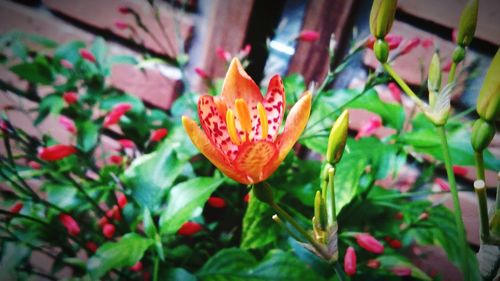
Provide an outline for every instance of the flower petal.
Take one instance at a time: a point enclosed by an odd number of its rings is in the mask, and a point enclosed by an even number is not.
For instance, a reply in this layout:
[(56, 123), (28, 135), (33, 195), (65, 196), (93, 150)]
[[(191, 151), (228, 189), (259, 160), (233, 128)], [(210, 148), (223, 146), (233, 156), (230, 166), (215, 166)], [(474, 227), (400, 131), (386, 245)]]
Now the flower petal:
[(290, 150), (296, 142), (301, 134), (305, 128), (308, 121), (311, 109), (311, 102), (312, 96), (310, 92), (306, 92), (306, 94), (300, 98), (298, 102), (293, 106), (288, 115), (283, 132), (276, 140), (276, 144), (279, 150), (279, 155), (277, 160), (279, 165), (280, 162), (283, 161), (286, 156)]
[(275, 141), (277, 135), (283, 119), (286, 99), (285, 96), (284, 88), (281, 77), (278, 75), (276, 75), (271, 78), (268, 88), (263, 105), (266, 111), (268, 122), (268, 135), (267, 139), (270, 141)]
[(212, 144), (219, 149), (231, 160), (235, 158), (238, 150), (237, 146), (231, 142), (227, 129), (225, 120), (225, 116), (221, 116), (217, 106), (212, 96), (206, 95), (201, 96), (198, 102), (198, 112), (200, 121), (204, 131), (206, 135), (209, 139)]
[(274, 143), (263, 141), (258, 141), (254, 142), (248, 142), (242, 145), (234, 162), (234, 166), (240, 171), (246, 175), (248, 184), (261, 182), (267, 178), (273, 171), (269, 172), (266, 170), (267, 164), (277, 157), (278, 151)]
[(240, 98), (246, 101), (248, 105), (252, 106), (257, 104), (258, 102), (262, 102), (263, 98), (259, 88), (253, 80), (246, 72), (242, 66), (238, 58), (233, 58), (226, 74), (224, 82), (222, 88), (222, 93), (221, 95), (224, 99), (229, 108), (233, 108), (236, 99)]
[(202, 154), (220, 170), (227, 176), (239, 182), (245, 182), (247, 181), (246, 177), (231, 167), (230, 163), (226, 159), (223, 153), (211, 143), (207, 136), (193, 120), (183, 115), (182, 120), (183, 126), (194, 145), (199, 149)]

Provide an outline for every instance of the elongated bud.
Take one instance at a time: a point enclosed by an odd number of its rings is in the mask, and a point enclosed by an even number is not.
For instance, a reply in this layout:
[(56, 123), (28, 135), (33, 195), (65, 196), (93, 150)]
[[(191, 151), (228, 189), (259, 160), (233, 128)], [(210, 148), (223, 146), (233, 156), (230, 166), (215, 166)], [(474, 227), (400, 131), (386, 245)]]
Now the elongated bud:
[(477, 21), (478, 10), (479, 0), (470, 0), (466, 5), (462, 12), (460, 20), (458, 32), (457, 37), (457, 44), (461, 46), (468, 46), (471, 42), (474, 37)]
[(474, 122), (472, 129), (471, 142), (473, 149), (478, 152), (482, 151), (487, 148), (487, 147), (491, 142), (495, 134), (495, 127), (493, 122), (488, 122), (482, 119), (479, 119)]
[(380, 254), (384, 252), (384, 246), (376, 239), (371, 235), (367, 233), (360, 233), (362, 234), (357, 234), (355, 237), (357, 242), (359, 246), (368, 251), (376, 254)]
[(389, 32), (392, 26), (394, 20), (397, 4), (397, 0), (374, 0), (372, 6), (370, 16), (370, 30), (373, 36), (380, 39), (385, 37)]
[(495, 120), (500, 118), (500, 47), (496, 53), (488, 70), (481, 89), (480, 94), (477, 101), (477, 112), (481, 118), (487, 121)]
[(203, 226), (195, 222), (189, 221), (188, 221), (184, 223), (176, 233), (182, 236), (190, 236), (194, 235), (199, 232), (203, 230)]
[(344, 259), (344, 269), (345, 273), (349, 276), (353, 276), (356, 272), (357, 261), (356, 254), (353, 247), (348, 247), (345, 254)]
[(388, 57), (389, 53), (389, 47), (388, 43), (384, 40), (382, 39), (377, 39), (374, 45), (374, 52), (377, 59), (380, 63), (384, 63), (387, 62)]
[(271, 189), (269, 185), (260, 183), (253, 186), (253, 193), (257, 199), (265, 203), (269, 204), (273, 204), (274, 202), (274, 197)]
[(320, 191), (317, 191), (316, 194), (314, 204), (314, 215), (316, 219), (319, 223), (321, 228), (321, 230), (325, 230), (327, 227), (328, 222), (327, 215), (325, 200), (323, 199)]
[(332, 165), (334, 165), (339, 162), (342, 156), (344, 151), (348, 133), (349, 115), (348, 111), (344, 110), (332, 127), (329, 137), (326, 157), (326, 161)]
[[(428, 81), (428, 85), (429, 91), (439, 92), (439, 91), (441, 84), (441, 70), (440, 61), (439, 57), (437, 53), (434, 53), (431, 62), (429, 66)], [(430, 102), (431, 106), (434, 102)]]

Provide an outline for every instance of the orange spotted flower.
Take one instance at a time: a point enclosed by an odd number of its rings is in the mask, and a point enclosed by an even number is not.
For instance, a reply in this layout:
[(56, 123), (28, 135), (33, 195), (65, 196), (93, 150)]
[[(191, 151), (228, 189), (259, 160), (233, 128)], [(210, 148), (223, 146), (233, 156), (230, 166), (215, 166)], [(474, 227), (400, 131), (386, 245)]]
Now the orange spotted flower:
[(270, 81), (266, 96), (262, 95), (259, 88), (249, 75), (245, 71), (238, 59), (234, 58), (230, 65), (223, 84), (221, 96), (214, 97), (209, 95), (201, 96), (198, 102), (198, 113), (203, 130), (190, 118), (183, 116), (182, 120), (185, 129), (195, 146), (219, 169), (227, 176), (243, 184), (253, 184), (264, 181), (276, 170), (298, 139), (305, 127), (309, 118), (311, 106), (311, 95), (308, 91), (293, 107), (289, 113), (282, 133), (277, 135), (283, 120), (285, 108), (285, 96), (283, 84), (279, 75), (275, 75)]

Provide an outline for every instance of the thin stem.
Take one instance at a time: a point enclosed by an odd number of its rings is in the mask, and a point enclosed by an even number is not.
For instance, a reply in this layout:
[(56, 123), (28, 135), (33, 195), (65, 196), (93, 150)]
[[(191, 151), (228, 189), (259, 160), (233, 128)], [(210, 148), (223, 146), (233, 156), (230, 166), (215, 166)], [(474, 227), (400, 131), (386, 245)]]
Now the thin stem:
[(485, 171), (484, 164), (483, 151), (477, 151), (475, 152), (476, 168), (476, 175), (477, 179), (485, 181)]
[(346, 275), (339, 262), (336, 262), (334, 266), (336, 274), (337, 274), (338, 278), (342, 281), (348, 280), (348, 277)]
[(470, 280), (470, 276), (469, 269), (467, 262), (467, 242), (465, 234), (465, 227), (462, 218), (462, 213), (454, 175), (452, 165), (452, 160), (450, 154), (446, 135), (446, 131), (444, 126), (437, 126), (437, 130), (440, 137), (444, 160), (450, 189), (452, 196), (454, 208), (455, 223), (456, 223), (459, 241), (459, 248), (461, 253), (462, 261), (462, 266), (465, 280)]
[(448, 84), (453, 83), (455, 80), (455, 76), (457, 65), (454, 61), (451, 66), (450, 71), (448, 77)]
[(305, 238), (324, 259), (328, 261), (330, 258), (328, 254), (329, 253), (326, 253), (324, 248), (320, 245), (310, 236), (308, 232), (299, 225), (296, 220), (291, 217), (288, 213), (275, 203), (274, 202), (269, 204), (276, 212), (278, 216), (282, 218), (288, 222)]
[(158, 255), (155, 255), (154, 262), (153, 277), (153, 281), (158, 281), (158, 277), (159, 263), (159, 259)]
[(408, 94), (411, 99), (419, 106), (423, 106), (422, 102), (409, 86), (406, 83), (395, 71), (390, 64), (386, 63), (385, 63), (381, 65), (383, 66), (383, 67), (387, 72), (396, 82), (403, 90), (406, 94)]
[(328, 171), (328, 191), (330, 196), (331, 216), (331, 224), (333, 224), (337, 222), (336, 210), (335, 195), (334, 181), (335, 169), (331, 167)]
[(497, 184), (496, 201), (496, 210), (500, 210), (500, 172), (497, 176)]
[(482, 241), (485, 242), (489, 241), (489, 223), (487, 205), (486, 192), (485, 188), (485, 184), (483, 180), (478, 180), (474, 182), (474, 188), (477, 196), (478, 202), (479, 211), (480, 219), (480, 236)]

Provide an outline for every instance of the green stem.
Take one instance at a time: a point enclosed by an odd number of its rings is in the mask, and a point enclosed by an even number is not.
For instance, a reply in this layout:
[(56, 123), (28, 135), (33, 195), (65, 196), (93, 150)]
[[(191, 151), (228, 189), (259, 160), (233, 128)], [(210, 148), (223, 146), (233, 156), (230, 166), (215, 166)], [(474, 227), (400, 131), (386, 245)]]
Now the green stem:
[(153, 281), (157, 281), (158, 279), (159, 262), (159, 258), (158, 255), (155, 255), (154, 262), (153, 277)]
[(417, 105), (421, 107), (423, 106), (422, 102), (414, 92), (406, 83), (395, 71), (390, 64), (386, 63), (385, 63), (381, 65), (383, 66), (383, 67), (387, 72), (396, 82), (403, 90)]
[(349, 279), (348, 278), (346, 275), (339, 262), (336, 262), (334, 266), (335, 270), (336, 273), (340, 281), (344, 281)]
[(310, 236), (308, 232), (299, 225), (296, 220), (292, 218), (289, 214), (274, 202), (268, 204), (275, 210), (279, 217), (290, 223), (303, 237), (307, 239), (307, 240), (314, 248), (320, 255), (322, 255), (325, 260), (330, 260), (328, 253), (326, 253), (324, 248), (319, 244)]
[(455, 80), (455, 76), (457, 65), (454, 61), (451, 66), (450, 71), (448, 77), (448, 84), (453, 83)]
[(476, 173), (477, 179), (485, 181), (485, 171), (484, 164), (483, 151), (477, 151), (475, 152), (476, 168)]
[(483, 243), (489, 241), (489, 223), (487, 205), (487, 200), (486, 195), (485, 184), (483, 180), (478, 180), (474, 182), (474, 188), (477, 196), (478, 202), (479, 211), (480, 219), (480, 236)]
[(331, 217), (331, 224), (333, 224), (337, 222), (336, 211), (335, 197), (334, 180), (335, 169), (333, 168), (332, 168), (328, 170), (328, 189), (330, 197)]
[(462, 268), (464, 276), (464, 280), (470, 280), (469, 269), (467, 263), (467, 242), (465, 234), (465, 227), (462, 218), (462, 213), (454, 175), (452, 165), (452, 160), (450, 154), (446, 135), (446, 131), (444, 126), (436, 126), (437, 130), (440, 137), (444, 160), (449, 184), (453, 200), (455, 221), (457, 229), (459, 242), (459, 249), (461, 253), (462, 264)]

